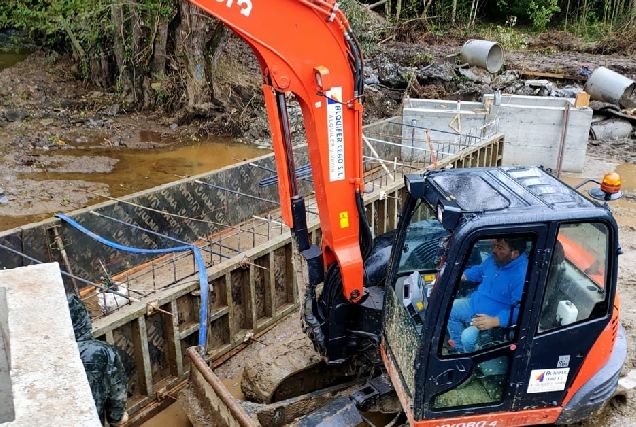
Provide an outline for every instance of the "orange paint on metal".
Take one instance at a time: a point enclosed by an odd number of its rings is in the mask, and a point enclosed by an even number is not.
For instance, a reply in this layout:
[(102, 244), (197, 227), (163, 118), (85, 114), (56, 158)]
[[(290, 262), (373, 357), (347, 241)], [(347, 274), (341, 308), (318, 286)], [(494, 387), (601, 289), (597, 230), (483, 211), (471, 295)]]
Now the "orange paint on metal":
[(620, 304), (618, 296), (616, 294), (612, 319), (600, 335), (586, 357), (563, 402), (563, 406), (567, 404), (581, 387), (589, 381), (608, 361), (611, 355), (618, 332)]

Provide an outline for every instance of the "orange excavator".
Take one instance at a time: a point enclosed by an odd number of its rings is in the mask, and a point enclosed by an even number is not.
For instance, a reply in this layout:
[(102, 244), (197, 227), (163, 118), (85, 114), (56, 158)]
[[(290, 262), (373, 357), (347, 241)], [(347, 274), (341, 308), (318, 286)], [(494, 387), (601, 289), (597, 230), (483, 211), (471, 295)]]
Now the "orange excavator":
[[(339, 364), (372, 347), (380, 353), (384, 366), (384, 384), (396, 394), (412, 426), (492, 427), (575, 422), (598, 410), (614, 393), (626, 354), (625, 333), (619, 321), (619, 302), (616, 290), (619, 247), (617, 225), (606, 203), (620, 197), (620, 177), (611, 173), (589, 194), (602, 202), (591, 200), (538, 167), (518, 166), (431, 171), (405, 176), (405, 198), (400, 222), (391, 241), (390, 254), (382, 260), (382, 275), (371, 274), (365, 262), (376, 251), (364, 210), (362, 148), (363, 62), (361, 48), (335, 0), (191, 0), (195, 4), (223, 22), (249, 44), (259, 60), (277, 167), (282, 214), (307, 262), (309, 281), (303, 303), (303, 329), (329, 364)], [(285, 94), (292, 92), (302, 109), (315, 192), (322, 231), (322, 248), (309, 243), (304, 199), (298, 191)], [(351, 397), (363, 411), (385, 389), (376, 378)], [(506, 283), (493, 282), (489, 274), (506, 276)], [(502, 270), (514, 264), (514, 274)], [(460, 306), (466, 310), (461, 317), (457, 311)]]

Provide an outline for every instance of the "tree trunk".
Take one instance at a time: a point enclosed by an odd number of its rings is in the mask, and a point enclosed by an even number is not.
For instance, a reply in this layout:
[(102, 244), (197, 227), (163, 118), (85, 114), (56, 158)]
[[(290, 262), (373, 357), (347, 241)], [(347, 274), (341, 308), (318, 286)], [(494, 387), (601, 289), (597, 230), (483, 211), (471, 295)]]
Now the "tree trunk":
[(90, 78), (91, 82), (100, 88), (105, 89), (111, 87), (113, 82), (112, 77), (111, 63), (110, 63), (108, 54), (104, 51), (103, 44), (93, 41), (89, 50), (89, 58)]
[(184, 67), (186, 78), (186, 90), (188, 98), (187, 109), (189, 113), (200, 115), (208, 115), (212, 107), (212, 88), (209, 78), (210, 71), (208, 62), (206, 58), (206, 52), (211, 42), (216, 27), (223, 24), (207, 15), (199, 8), (186, 0), (180, 0), (180, 22), (177, 32), (177, 50)]
[(147, 40), (150, 35), (150, 30), (144, 23), (145, 21), (140, 10), (139, 3), (135, 0), (128, 0), (130, 13), (130, 24), (132, 32), (132, 36), (130, 49), (131, 61), (130, 65), (132, 72), (135, 100), (135, 107), (147, 108), (149, 106), (147, 101), (152, 96), (146, 91), (150, 88), (150, 84), (144, 81), (147, 77), (146, 72), (146, 67), (151, 56), (150, 51), (144, 44), (144, 40)]
[(169, 26), (176, 13), (176, 9), (169, 15), (163, 15), (159, 14), (156, 19), (154, 31), (153, 54), (151, 65), (151, 71), (154, 76), (163, 76), (166, 65), (166, 49), (169, 32)]
[(125, 49), (126, 32), (124, 16), (124, 7), (119, 3), (115, 2), (112, 6), (111, 18), (113, 25), (113, 50), (116, 62), (116, 71), (118, 88), (126, 108), (130, 104), (134, 105), (135, 101), (134, 90), (134, 85), (132, 79), (131, 71), (128, 66), (128, 61), (126, 60)]

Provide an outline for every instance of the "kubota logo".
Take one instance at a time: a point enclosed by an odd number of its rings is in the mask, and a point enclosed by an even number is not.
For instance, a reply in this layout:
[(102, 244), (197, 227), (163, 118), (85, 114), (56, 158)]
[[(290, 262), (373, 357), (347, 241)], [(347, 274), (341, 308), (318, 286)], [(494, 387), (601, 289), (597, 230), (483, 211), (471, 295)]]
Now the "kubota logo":
[[(249, 16), (251, 12), (253, 6), (251, 0), (237, 0), (237, 5), (242, 8), (241, 9), (240, 13), (244, 15), (245, 16)], [(225, 2), (228, 8), (232, 7), (234, 0), (215, 0), (220, 3)]]

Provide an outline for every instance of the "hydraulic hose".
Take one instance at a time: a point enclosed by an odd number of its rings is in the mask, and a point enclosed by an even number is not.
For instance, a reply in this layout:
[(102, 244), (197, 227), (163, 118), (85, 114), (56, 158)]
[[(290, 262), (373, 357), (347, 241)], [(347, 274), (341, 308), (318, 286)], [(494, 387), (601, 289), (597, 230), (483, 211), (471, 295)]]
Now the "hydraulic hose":
[(358, 191), (356, 191), (356, 203), (358, 211), (359, 217), (359, 241), (362, 258), (364, 262), (370, 254), (373, 248), (373, 236), (366, 216), (363, 199), (361, 193)]
[(66, 215), (59, 213), (56, 216), (83, 233), (101, 243), (113, 248), (124, 251), (139, 254), (163, 254), (177, 252), (192, 251), (198, 268), (198, 273), (200, 285), (201, 303), (199, 325), (199, 338), (198, 345), (206, 350), (207, 325), (208, 301), (208, 281), (205, 264), (201, 255), (199, 248), (193, 245), (187, 245), (176, 247), (161, 249), (142, 249), (129, 247), (112, 242), (102, 237), (87, 229)]

